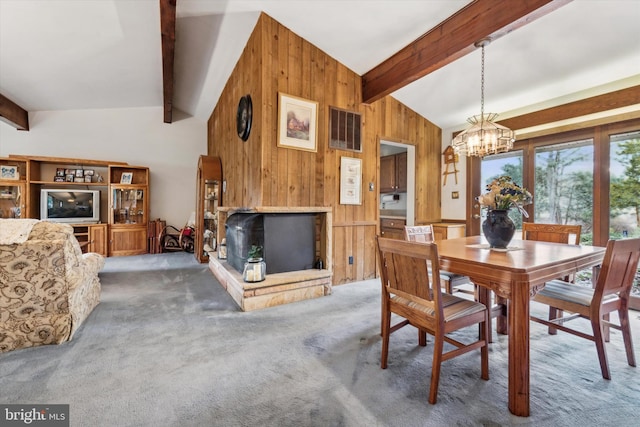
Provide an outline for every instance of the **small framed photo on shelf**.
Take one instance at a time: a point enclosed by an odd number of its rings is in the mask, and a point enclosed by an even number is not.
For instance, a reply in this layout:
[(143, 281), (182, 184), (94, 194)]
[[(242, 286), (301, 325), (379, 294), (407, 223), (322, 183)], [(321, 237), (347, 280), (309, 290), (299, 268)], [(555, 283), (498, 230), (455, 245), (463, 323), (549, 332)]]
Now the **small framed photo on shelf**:
[(74, 178), (74, 182), (85, 182), (84, 177), (82, 176), (75, 176)]
[(55, 176), (54, 178), (54, 182), (65, 182), (65, 177), (64, 175), (62, 176)]
[(10, 165), (1, 165), (0, 168), (0, 179), (11, 180), (18, 180), (20, 179), (20, 175), (18, 170), (18, 166)]
[(57, 168), (56, 171), (56, 177), (65, 177), (65, 169), (63, 168)]
[(131, 172), (123, 172), (121, 176), (120, 184), (130, 184), (132, 183), (132, 179), (133, 173)]
[(66, 178), (65, 181), (68, 182), (74, 182), (75, 175), (73, 174), (66, 174)]
[(71, 175), (75, 175), (75, 170), (73, 169), (65, 169), (65, 176)]
[(78, 177), (82, 177), (84, 176), (84, 172), (83, 169), (76, 169), (75, 172), (75, 176)]
[(84, 176), (93, 176), (94, 174), (94, 170), (90, 169), (85, 169), (84, 172)]
[(143, 198), (143, 190), (139, 189), (136, 192), (136, 200), (142, 200)]
[(92, 181), (92, 176), (90, 175), (85, 175), (84, 178), (84, 182), (87, 183), (91, 183)]

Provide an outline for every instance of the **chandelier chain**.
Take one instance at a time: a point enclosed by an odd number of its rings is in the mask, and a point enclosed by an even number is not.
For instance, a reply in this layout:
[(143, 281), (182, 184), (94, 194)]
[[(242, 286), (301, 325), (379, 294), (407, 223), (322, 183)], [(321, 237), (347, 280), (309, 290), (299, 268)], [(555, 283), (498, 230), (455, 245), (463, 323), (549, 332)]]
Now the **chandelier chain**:
[(485, 47), (486, 46), (482, 45), (481, 50), (481, 120), (484, 121), (484, 95), (485, 75)]
[(485, 70), (485, 46), (489, 44), (490, 39), (486, 38), (474, 43), (474, 47), (481, 47), (481, 114), (478, 116), (472, 116), (467, 121), (472, 125), (458, 134), (453, 138), (452, 143), (455, 152), (468, 156), (475, 156), (482, 157), (493, 154), (508, 152), (513, 148), (513, 143), (515, 140), (515, 132), (506, 127), (494, 122), (497, 117), (497, 114), (484, 112)]

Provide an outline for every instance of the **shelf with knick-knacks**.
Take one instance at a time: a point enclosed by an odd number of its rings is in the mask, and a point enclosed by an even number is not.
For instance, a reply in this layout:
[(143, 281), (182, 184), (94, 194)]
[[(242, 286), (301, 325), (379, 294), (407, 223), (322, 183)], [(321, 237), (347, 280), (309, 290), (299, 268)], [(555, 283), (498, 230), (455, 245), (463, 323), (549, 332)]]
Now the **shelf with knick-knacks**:
[(0, 218), (22, 218), (25, 211), (24, 199), (25, 189), (25, 183), (20, 184), (8, 185), (0, 183)]
[(196, 197), (196, 218), (194, 254), (196, 258), (199, 262), (207, 262), (210, 253), (216, 250), (219, 242), (217, 242), (218, 214), (218, 209), (221, 205), (222, 181), (222, 174), (221, 161), (219, 157), (209, 156), (199, 156), (198, 163)]
[(0, 157), (0, 218), (27, 218), (42, 219), (43, 190), (66, 191), (72, 193), (89, 192), (96, 193), (99, 198), (99, 215), (95, 222), (83, 220), (78, 224), (66, 218), (62, 221), (71, 223), (78, 240), (86, 244), (81, 248), (110, 256), (143, 254), (148, 252), (147, 224), (150, 216), (149, 168), (140, 166), (133, 166), (121, 161), (54, 157), (11, 154), (7, 157)]
[(217, 228), (217, 218), (216, 218), (219, 199), (220, 182), (216, 180), (205, 180), (205, 197), (203, 201), (204, 205), (203, 222), (204, 220), (203, 232), (204, 244), (208, 244), (213, 250), (217, 246), (214, 242)]
[(26, 217), (26, 201), (28, 200), (27, 187), (27, 171), (28, 163), (25, 161), (18, 161), (14, 159), (0, 158), (0, 218), (22, 218)]
[(149, 218), (149, 169), (145, 167), (128, 166), (110, 166), (108, 171), (109, 181), (109, 252), (110, 256), (143, 254), (147, 252), (147, 229)]

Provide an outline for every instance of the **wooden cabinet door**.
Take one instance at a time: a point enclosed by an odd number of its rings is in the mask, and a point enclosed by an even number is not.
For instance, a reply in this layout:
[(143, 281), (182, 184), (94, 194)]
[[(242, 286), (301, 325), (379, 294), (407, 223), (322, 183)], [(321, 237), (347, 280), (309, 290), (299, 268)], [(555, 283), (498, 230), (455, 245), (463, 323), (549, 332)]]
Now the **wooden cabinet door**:
[(396, 155), (396, 164), (395, 168), (396, 170), (396, 191), (401, 192), (407, 192), (407, 153), (405, 152)]
[(395, 155), (380, 157), (380, 193), (385, 193), (392, 192), (396, 191), (396, 162)]
[(147, 253), (147, 226), (134, 226), (126, 225), (124, 226), (111, 226), (110, 233), (110, 256), (123, 256), (144, 254)]
[(27, 207), (25, 204), (28, 200), (26, 192), (26, 187), (24, 183), (19, 184), (0, 180), (0, 218), (27, 218)]
[(107, 243), (107, 224), (97, 224), (89, 226), (89, 238), (88, 251), (98, 253), (104, 256), (108, 256)]
[(387, 238), (402, 240), (405, 238), (404, 233), (404, 226), (406, 225), (406, 221), (402, 219), (381, 218), (380, 222), (381, 236)]

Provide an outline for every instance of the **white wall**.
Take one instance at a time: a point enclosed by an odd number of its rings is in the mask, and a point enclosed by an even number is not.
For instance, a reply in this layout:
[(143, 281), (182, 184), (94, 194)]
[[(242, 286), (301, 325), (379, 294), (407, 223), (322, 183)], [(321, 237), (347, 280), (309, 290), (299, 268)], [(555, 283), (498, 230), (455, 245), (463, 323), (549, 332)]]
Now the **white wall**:
[[(465, 200), (466, 194), (466, 156), (460, 156), (456, 168), (458, 171), (456, 185), (455, 174), (448, 175), (446, 185), (443, 185), (441, 192), (442, 196), (441, 209), (441, 216), (443, 220), (466, 220), (466, 204)], [(460, 128), (442, 129), (442, 139), (441, 154), (451, 143), (453, 132), (461, 130)], [(444, 162), (444, 156), (441, 156), (442, 160), (441, 170), (443, 174), (447, 169), (446, 165)], [(459, 199), (452, 199), (452, 192), (458, 192)], [(452, 165), (449, 165), (449, 171), (453, 170)], [(441, 178), (444, 184), (444, 174)]]
[(34, 155), (117, 161), (123, 161), (135, 166), (148, 166), (150, 170), (150, 219), (162, 218), (170, 225), (182, 228), (195, 208), (195, 186), (198, 156), (207, 152), (207, 123), (191, 117), (180, 118), (181, 112), (174, 112), (174, 122), (170, 124), (163, 123), (163, 109), (159, 107), (143, 108), (57, 111), (42, 111), (29, 114), (30, 131), (20, 131), (0, 121), (0, 158), (11, 154)]

